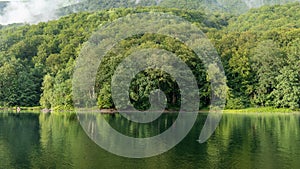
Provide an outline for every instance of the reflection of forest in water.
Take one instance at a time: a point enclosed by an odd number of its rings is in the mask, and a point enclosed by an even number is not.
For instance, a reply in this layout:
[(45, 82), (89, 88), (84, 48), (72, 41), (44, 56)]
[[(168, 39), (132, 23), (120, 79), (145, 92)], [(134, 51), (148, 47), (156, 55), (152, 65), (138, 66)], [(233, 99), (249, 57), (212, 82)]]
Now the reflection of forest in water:
[[(300, 156), (300, 116), (295, 114), (264, 114), (266, 115), (252, 114), (246, 115), (228, 114), (224, 115), (219, 126), (211, 138), (205, 144), (198, 144), (197, 140), (206, 117), (206, 115), (199, 115), (196, 123), (194, 127), (187, 137), (177, 146), (164, 154), (150, 158), (142, 159), (131, 159), (119, 157), (109, 153), (100, 148), (87, 137), (77, 120), (76, 115), (23, 114), (2, 114), (0, 116), (0, 168), (116, 168), (184, 168), (284, 168), (299, 168), (300, 164), (299, 158)], [(152, 123), (148, 124), (138, 124), (129, 121), (117, 114), (115, 115), (101, 115), (117, 130), (127, 135), (135, 137), (149, 137), (166, 130), (175, 121), (177, 116), (173, 114), (164, 114), (158, 119)], [(90, 126), (101, 126), (101, 120), (98, 120)]]

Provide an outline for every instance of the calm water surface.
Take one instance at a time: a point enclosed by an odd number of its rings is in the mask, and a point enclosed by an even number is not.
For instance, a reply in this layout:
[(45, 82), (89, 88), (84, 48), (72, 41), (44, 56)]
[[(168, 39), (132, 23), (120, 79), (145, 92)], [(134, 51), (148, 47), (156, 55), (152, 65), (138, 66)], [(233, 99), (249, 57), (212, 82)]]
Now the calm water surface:
[[(128, 169), (140, 168), (209, 168), (300, 168), (300, 115), (296, 114), (224, 114), (219, 126), (211, 138), (205, 144), (198, 144), (197, 140), (206, 117), (206, 114), (200, 114), (194, 127), (185, 139), (179, 144), (168, 152), (154, 157), (142, 159), (132, 159), (116, 156), (100, 148), (85, 134), (78, 121), (76, 115), (57, 115), (24, 113), (20, 114), (6, 113), (0, 113), (0, 168), (6, 169), (15, 168), (81, 168), (85, 169), (108, 168), (130, 168)], [(130, 122), (118, 115), (103, 115), (108, 122), (116, 129), (125, 134), (137, 137), (146, 137), (154, 135), (167, 129), (176, 119), (176, 114), (165, 114), (154, 123), (146, 125), (140, 125)]]

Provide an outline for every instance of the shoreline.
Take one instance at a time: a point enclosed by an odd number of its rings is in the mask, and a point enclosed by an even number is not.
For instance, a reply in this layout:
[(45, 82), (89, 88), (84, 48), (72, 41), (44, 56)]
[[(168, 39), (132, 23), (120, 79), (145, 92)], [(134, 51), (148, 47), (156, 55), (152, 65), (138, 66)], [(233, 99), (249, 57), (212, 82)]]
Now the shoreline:
[[(238, 114), (253, 113), (300, 113), (300, 110), (293, 110), (286, 108), (282, 108), (264, 107), (248, 107), (250, 108), (240, 109), (224, 109), (222, 113), (226, 113), (230, 114), (230, 113), (234, 114), (234, 113)], [(102, 114), (114, 114), (119, 112), (115, 109), (93, 109), (93, 112), (98, 112)], [(163, 114), (164, 113), (178, 113), (178, 110), (164, 110)], [(208, 109), (202, 109), (197, 112), (199, 113), (208, 113), (211, 111)], [(83, 111), (87, 111), (89, 110), (84, 110), (83, 108)], [(133, 111), (132, 113), (134, 113)]]
[[(225, 109), (224, 108), (223, 113), (230, 114), (248, 114), (253, 113), (251, 114), (258, 113), (286, 113), (291, 114), (296, 113), (300, 113), (300, 111), (298, 110), (293, 110), (285, 108), (260, 107), (256, 108), (254, 107), (249, 107), (251, 108), (239, 109)], [(21, 107), (21, 112), (30, 112), (51, 113), (67, 113), (74, 112), (74, 109), (61, 109), (59, 110), (47, 109), (40, 107)], [(96, 109), (81, 109), (84, 111), (88, 111), (95, 112), (103, 114), (115, 114), (120, 113), (115, 109), (100, 109), (94, 108)], [(15, 112), (16, 111), (16, 107), (0, 107), (0, 111), (11, 111)], [(178, 110), (166, 110), (162, 113), (178, 113)], [(209, 113), (209, 109), (202, 109), (197, 112), (201, 113)]]

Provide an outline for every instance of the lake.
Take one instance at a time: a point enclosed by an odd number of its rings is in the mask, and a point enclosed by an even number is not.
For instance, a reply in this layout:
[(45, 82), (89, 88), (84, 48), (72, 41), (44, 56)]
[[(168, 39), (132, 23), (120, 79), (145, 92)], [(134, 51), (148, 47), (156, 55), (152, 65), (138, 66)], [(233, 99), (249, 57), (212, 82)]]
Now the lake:
[[(86, 135), (77, 119), (77, 116), (70, 114), (66, 115), (46, 114), (24, 113), (19, 114), (9, 113), (0, 113), (0, 168), (6, 169), (15, 168), (83, 168), (91, 169), (98, 168), (127, 168), (131, 169), (136, 168), (171, 168), (244, 168), (300, 168), (300, 114), (224, 114), (218, 127), (212, 136), (207, 142), (200, 144), (196, 141), (206, 118), (207, 114), (199, 114), (198, 118), (194, 126), (188, 135), (179, 144), (169, 151), (160, 155), (154, 157), (139, 159), (133, 159), (117, 156), (106, 151), (101, 148), (96, 144)], [(113, 127), (130, 136), (149, 137), (167, 129), (176, 120), (177, 114), (164, 114), (158, 119), (159, 123), (146, 124), (142, 126), (130, 122), (118, 115), (102, 115)], [(161, 126), (152, 127), (158, 124)]]

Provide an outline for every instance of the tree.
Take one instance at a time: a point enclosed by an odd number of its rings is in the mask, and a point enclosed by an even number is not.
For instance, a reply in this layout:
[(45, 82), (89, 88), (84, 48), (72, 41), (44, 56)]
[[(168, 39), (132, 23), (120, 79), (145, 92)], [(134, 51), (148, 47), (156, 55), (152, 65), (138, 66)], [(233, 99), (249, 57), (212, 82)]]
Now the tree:
[(276, 84), (275, 89), (272, 93), (274, 97), (274, 103), (276, 107), (288, 107), (292, 109), (296, 109), (300, 107), (300, 68), (299, 70), (300, 62), (300, 40), (299, 38), (291, 42), (291, 43), (288, 47), (287, 55), (288, 54), (287, 60), (287, 64), (281, 69), (280, 68), (280, 73), (281, 73), (276, 79), (278, 83)]
[(262, 106), (272, 106), (272, 103), (273, 99), (271, 94), (275, 87), (278, 82), (277, 80), (277, 76), (280, 75), (280, 69), (285, 65), (284, 58), (284, 54), (279, 48), (277, 44), (271, 40), (267, 40), (259, 43), (258, 44), (253, 50), (252, 65), (253, 68), (256, 72), (256, 79), (257, 83), (255, 89), (255, 103)]

